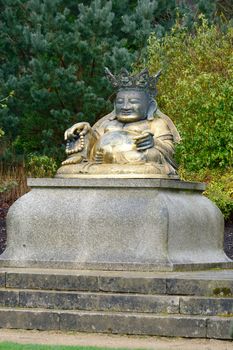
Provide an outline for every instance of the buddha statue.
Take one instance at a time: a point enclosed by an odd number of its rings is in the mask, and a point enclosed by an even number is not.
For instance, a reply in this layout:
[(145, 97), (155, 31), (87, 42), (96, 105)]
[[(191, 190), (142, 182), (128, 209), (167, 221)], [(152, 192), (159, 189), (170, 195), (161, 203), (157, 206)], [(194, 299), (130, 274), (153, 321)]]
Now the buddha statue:
[(65, 132), (66, 149), (67, 159), (63, 162), (61, 167), (57, 173), (57, 177), (78, 177), (83, 174), (95, 176), (150, 177), (178, 178), (177, 171), (177, 165), (173, 159), (175, 143), (180, 142), (180, 136), (175, 126), (169, 117), (162, 113), (158, 108), (155, 98), (157, 91), (156, 84), (161, 73), (160, 71), (154, 76), (150, 76), (147, 68), (135, 75), (130, 75), (127, 70), (122, 69), (119, 75), (116, 76), (111, 73), (108, 68), (105, 68), (106, 74), (112, 84), (117, 90), (115, 102), (113, 111), (99, 120), (91, 127), (89, 123), (83, 122), (75, 124)]

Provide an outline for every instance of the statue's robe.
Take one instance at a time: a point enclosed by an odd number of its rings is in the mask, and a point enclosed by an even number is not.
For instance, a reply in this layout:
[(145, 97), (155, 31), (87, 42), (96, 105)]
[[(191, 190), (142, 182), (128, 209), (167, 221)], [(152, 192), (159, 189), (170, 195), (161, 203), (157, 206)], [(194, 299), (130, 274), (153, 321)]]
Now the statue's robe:
[[(173, 160), (175, 143), (180, 142), (180, 136), (175, 126), (169, 117), (163, 114), (161, 111), (157, 110), (152, 120), (147, 120), (147, 119), (135, 122), (123, 123), (118, 121), (114, 112), (113, 112), (102, 118), (92, 127), (92, 136), (89, 140), (88, 158), (93, 161), (98, 153), (103, 152), (103, 163), (114, 163), (118, 164), (135, 163), (148, 163), (148, 162), (160, 164), (164, 167), (167, 174), (172, 175), (176, 174), (177, 166)], [(148, 149), (139, 151), (136, 149), (136, 145), (133, 139), (135, 136), (140, 135), (144, 132), (149, 132), (153, 134), (154, 142), (154, 146)]]

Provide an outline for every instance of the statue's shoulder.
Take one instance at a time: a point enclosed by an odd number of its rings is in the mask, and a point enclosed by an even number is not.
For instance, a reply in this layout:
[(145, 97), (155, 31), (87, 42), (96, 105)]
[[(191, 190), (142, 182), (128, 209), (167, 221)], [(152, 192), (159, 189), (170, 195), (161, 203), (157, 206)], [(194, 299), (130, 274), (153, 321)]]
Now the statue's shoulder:
[(167, 128), (168, 126), (167, 122), (160, 116), (156, 114), (155, 113), (154, 118), (152, 121), (152, 125), (153, 125), (157, 127), (162, 127)]
[(166, 121), (159, 116), (157, 115), (155, 115), (153, 120), (151, 122), (151, 129), (155, 136), (158, 137), (162, 135), (169, 134), (171, 134), (171, 132), (168, 125)]
[(109, 121), (111, 121), (115, 119), (115, 111), (112, 111), (112, 112), (106, 115), (101, 118), (94, 124), (92, 128), (94, 129), (92, 130), (96, 130), (105, 126), (105, 124), (109, 123)]

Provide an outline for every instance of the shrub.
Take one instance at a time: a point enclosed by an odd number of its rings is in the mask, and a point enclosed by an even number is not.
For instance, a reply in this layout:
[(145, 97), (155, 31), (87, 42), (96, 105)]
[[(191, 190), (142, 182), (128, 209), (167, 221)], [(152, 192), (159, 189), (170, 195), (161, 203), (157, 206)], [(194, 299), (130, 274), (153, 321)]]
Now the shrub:
[(11, 180), (7, 181), (1, 180), (0, 183), (0, 194), (6, 192), (10, 191), (11, 190), (16, 186), (19, 184), (14, 180)]
[(52, 177), (56, 174), (57, 166), (56, 161), (52, 158), (44, 155), (30, 154), (27, 159), (26, 165), (27, 171), (28, 176), (35, 177)]
[(10, 205), (18, 198), (24, 194), (28, 191), (28, 186), (27, 188), (25, 169), (24, 164), (17, 164), (11, 165), (0, 162), (0, 204), (2, 203), (6, 203)]
[(222, 211), (225, 218), (229, 218), (233, 210), (233, 174), (232, 170), (233, 156), (233, 47), (233, 28), (230, 22), (225, 24), (224, 29), (213, 25), (209, 26), (207, 21), (202, 15), (194, 26), (195, 30), (191, 35), (177, 22), (171, 33), (159, 40), (153, 33), (149, 40), (148, 52), (149, 56), (149, 67), (152, 74), (162, 67), (163, 73), (159, 86), (162, 95), (158, 97), (158, 102), (161, 109), (172, 118), (177, 126), (183, 141), (177, 146), (176, 153), (177, 161), (180, 165), (180, 175), (182, 179), (208, 182), (205, 193)]
[(204, 182), (208, 185), (204, 194), (217, 205), (224, 215), (225, 219), (229, 219), (233, 211), (233, 169), (229, 168), (225, 170), (215, 169), (216, 170), (210, 169), (203, 169), (197, 172), (192, 172), (188, 171), (181, 167), (180, 166), (179, 173), (181, 180), (194, 181)]
[(161, 94), (158, 99), (161, 109), (174, 120), (181, 134), (183, 141), (177, 148), (177, 160), (182, 166), (191, 171), (199, 170), (205, 167), (211, 169), (228, 167), (232, 166), (233, 160), (233, 83), (233, 28), (229, 21), (225, 26), (225, 30), (220, 30), (216, 25), (209, 26), (205, 18), (200, 17), (200, 23), (195, 25), (195, 33), (190, 34), (177, 23), (170, 34), (161, 39), (152, 34), (149, 40), (148, 52), (149, 56), (149, 66), (151, 73), (155, 73), (161, 67), (163, 71), (163, 77), (159, 83)]

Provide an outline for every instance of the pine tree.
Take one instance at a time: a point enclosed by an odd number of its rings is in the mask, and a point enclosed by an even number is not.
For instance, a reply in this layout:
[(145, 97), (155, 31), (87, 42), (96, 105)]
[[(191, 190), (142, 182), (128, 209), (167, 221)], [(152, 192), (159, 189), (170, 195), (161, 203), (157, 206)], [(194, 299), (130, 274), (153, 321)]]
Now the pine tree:
[(0, 98), (8, 95), (11, 90), (15, 92), (14, 98), (9, 99), (6, 108), (0, 110), (0, 128), (4, 130), (6, 137), (13, 142), (13, 147), (20, 153), (38, 152), (50, 155), (63, 155), (60, 149), (62, 145), (63, 133), (69, 126), (78, 121), (88, 121), (92, 123), (111, 109), (111, 98), (112, 90), (103, 74), (105, 65), (115, 72), (122, 66), (129, 68), (134, 64), (142, 64), (145, 60), (147, 38), (152, 31), (161, 36), (171, 27), (175, 20), (177, 11), (177, 7), (182, 8), (175, 0), (90, 0), (86, 1), (66, 0), (0, 0)]

